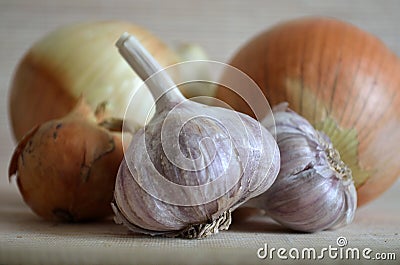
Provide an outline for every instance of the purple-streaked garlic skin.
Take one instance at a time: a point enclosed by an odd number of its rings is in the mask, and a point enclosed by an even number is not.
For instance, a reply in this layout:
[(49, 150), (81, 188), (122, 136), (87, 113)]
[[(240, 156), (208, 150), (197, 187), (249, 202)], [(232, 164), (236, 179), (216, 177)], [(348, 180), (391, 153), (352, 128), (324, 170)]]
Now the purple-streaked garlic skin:
[[(230, 110), (219, 108), (211, 108), (194, 102), (190, 102), (172, 114), (180, 117), (169, 118), (167, 122), (178, 122), (171, 127), (180, 127), (180, 120), (187, 120), (192, 117), (194, 108), (200, 108), (202, 113), (213, 119), (201, 116), (193, 119), (182, 127), (179, 137), (179, 145), (177, 151), (184, 151), (186, 156), (195, 158), (201, 155), (205, 158), (207, 166), (203, 169), (193, 171), (180, 169), (169, 160), (163, 149), (162, 141), (173, 144), (174, 136), (170, 133), (171, 139), (165, 139), (161, 137), (162, 128), (168, 111), (158, 113), (148, 126), (136, 133), (118, 173), (115, 192), (115, 202), (123, 219), (129, 222), (132, 230), (153, 235), (165, 233), (178, 232), (194, 225), (205, 223), (217, 219), (227, 211), (231, 211), (249, 199), (264, 192), (272, 185), (279, 171), (279, 151), (276, 143), (271, 134), (251, 118), (246, 115), (235, 113), (233, 118)], [(144, 185), (156, 185), (154, 169), (171, 182), (184, 186), (201, 186), (221, 178), (230, 178), (239, 180), (233, 185), (227, 181), (217, 185), (210, 185), (209, 190), (197, 195), (204, 196), (195, 198), (196, 193), (185, 193), (177, 188), (172, 196), (177, 196), (183, 204), (187, 204), (191, 201), (205, 203), (196, 205), (175, 205), (156, 198), (147, 192), (138, 182)], [(248, 132), (233, 136), (239, 118)], [(206, 193), (215, 193), (223, 195), (211, 201)], [(243, 140), (246, 134), (250, 135), (247, 140)], [(203, 139), (207, 139), (200, 146), (199, 142)], [(163, 189), (163, 185), (158, 188)]]
[(357, 204), (357, 196), (350, 169), (341, 161), (338, 153), (334, 148), (329, 138), (324, 134), (314, 129), (308, 121), (288, 108), (287, 104), (283, 103), (273, 108), (273, 115), (265, 118), (261, 123), (270, 131), (276, 131), (276, 136), (281, 156), (281, 169), (275, 182), (265, 193), (249, 202), (249, 204), (264, 209), (268, 215), (284, 226), (294, 230), (312, 232), (342, 227), (352, 222)]

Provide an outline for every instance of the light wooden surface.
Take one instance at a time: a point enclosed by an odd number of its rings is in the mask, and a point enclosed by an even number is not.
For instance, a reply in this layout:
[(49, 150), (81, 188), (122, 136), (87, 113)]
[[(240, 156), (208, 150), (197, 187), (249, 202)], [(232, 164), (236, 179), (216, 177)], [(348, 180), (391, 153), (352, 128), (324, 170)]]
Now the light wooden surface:
[[(0, 264), (41, 263), (67, 263), (71, 264), (92, 263), (146, 263), (207, 264), (220, 263), (266, 263), (271, 260), (258, 260), (256, 256), (257, 249), (268, 243), (275, 247), (325, 247), (330, 244), (334, 246), (337, 236), (346, 236), (351, 246), (368, 247), (376, 251), (397, 252), (397, 261), (400, 257), (400, 221), (398, 201), (400, 197), (398, 184), (376, 201), (360, 209), (354, 223), (345, 229), (314, 234), (295, 234), (280, 230), (274, 223), (260, 228), (255, 227), (256, 219), (241, 225), (235, 225), (233, 231), (202, 241), (191, 241), (134, 237), (127, 234), (125, 229), (110, 222), (81, 225), (56, 225), (43, 222), (36, 218), (22, 202), (14, 183), (9, 184), (7, 178), (7, 166), (15, 143), (11, 137), (8, 119), (8, 90), (13, 73), (18, 61), (30, 45), (49, 31), (68, 23), (80, 21), (114, 19), (131, 21), (145, 27), (171, 45), (176, 45), (182, 42), (194, 42), (203, 46), (209, 54), (210, 59), (226, 62), (235, 51), (251, 37), (275, 23), (285, 19), (307, 15), (329, 15), (346, 20), (378, 36), (393, 50), (400, 55), (400, 0), (373, 1), (369, 0), (349, 1), (268, 0), (250, 1), (151, 1), (117, 0), (113, 1), (75, 0), (33, 0), (0, 0), (0, 149), (0, 245)], [(324, 260), (329, 263), (337, 260)]]

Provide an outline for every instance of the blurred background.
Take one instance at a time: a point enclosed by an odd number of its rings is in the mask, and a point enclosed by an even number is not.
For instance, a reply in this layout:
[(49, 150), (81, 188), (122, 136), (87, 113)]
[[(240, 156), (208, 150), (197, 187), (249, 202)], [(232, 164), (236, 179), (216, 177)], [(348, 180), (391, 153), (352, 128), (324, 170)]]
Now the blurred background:
[(8, 117), (8, 91), (14, 70), (22, 56), (32, 44), (47, 33), (60, 26), (74, 22), (104, 20), (124, 20), (138, 24), (149, 30), (171, 46), (177, 46), (182, 43), (196, 43), (202, 46), (213, 60), (227, 62), (236, 50), (253, 36), (278, 22), (286, 19), (308, 15), (324, 15), (339, 18), (352, 23), (376, 35), (394, 51), (400, 56), (400, 38), (399, 23), (400, 0), (394, 0), (379, 1), (373, 0), (337, 0), (333, 1), (291, 0), (225, 1), (216, 0), (210, 1), (179, 1), (175, 0), (165, 1), (130, 0), (68, 0), (0, 0), (0, 162), (0, 192), (16, 190), (16, 184), (8, 184), (7, 175), (8, 163), (15, 144), (12, 137)]

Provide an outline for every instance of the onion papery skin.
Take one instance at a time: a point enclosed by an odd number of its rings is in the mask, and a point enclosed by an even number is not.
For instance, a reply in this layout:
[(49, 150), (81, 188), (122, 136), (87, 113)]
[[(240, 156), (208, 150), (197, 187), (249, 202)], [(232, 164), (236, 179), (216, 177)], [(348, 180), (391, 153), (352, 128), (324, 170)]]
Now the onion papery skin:
[[(400, 100), (399, 96), (400, 86), (400, 62), (398, 56), (376, 37), (349, 23), (332, 18), (320, 17), (306, 17), (283, 22), (257, 35), (238, 50), (229, 63), (249, 75), (260, 87), (272, 106), (285, 101), (289, 103), (290, 108), (304, 117), (318, 129), (328, 135), (344, 161), (351, 168), (357, 190), (359, 206), (371, 201), (389, 188), (396, 180), (400, 174), (400, 167), (397, 156), (400, 145), (400, 120), (399, 110)], [(217, 98), (221, 99), (237, 110), (252, 115), (251, 109), (239, 96), (223, 88), (217, 90)]]
[[(31, 46), (19, 63), (16, 69), (11, 83), (9, 103), (9, 111), (12, 131), (17, 142), (33, 127), (49, 120), (62, 117), (71, 111), (80, 97), (84, 96), (89, 105), (94, 109), (103, 102), (107, 102), (108, 115), (117, 118), (122, 118), (132, 94), (138, 91), (143, 82), (120, 56), (114, 46), (115, 42), (123, 32), (128, 32), (136, 36), (155, 58), (165, 67), (178, 62), (178, 56), (157, 37), (145, 29), (132, 23), (120, 21), (95, 21), (67, 25), (58, 28), (44, 36)], [(136, 110), (130, 117), (135, 117), (134, 123), (144, 124), (148, 109), (152, 106), (154, 101), (146, 89), (141, 89)]]
[(98, 117), (82, 98), (73, 109), (64, 118), (51, 120), (35, 127), (26, 134), (16, 147), (9, 164), (9, 180), (14, 176), (23, 199), (33, 212), (45, 220), (60, 222), (78, 222), (98, 220), (112, 215), (111, 204), (117, 172), (123, 157), (121, 134), (117, 132), (113, 132), (98, 124), (103, 122), (102, 117)]

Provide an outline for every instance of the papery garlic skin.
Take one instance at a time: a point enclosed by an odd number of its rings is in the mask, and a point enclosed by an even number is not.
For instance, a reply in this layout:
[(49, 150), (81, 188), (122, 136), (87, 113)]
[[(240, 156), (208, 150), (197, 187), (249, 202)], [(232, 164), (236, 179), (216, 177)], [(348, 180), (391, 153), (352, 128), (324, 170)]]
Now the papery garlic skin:
[[(257, 135), (248, 142), (239, 140), (244, 136), (236, 135), (228, 135), (224, 132), (234, 132), (232, 128), (240, 126), (237, 119), (229, 119), (225, 109), (217, 108), (216, 112), (211, 114), (204, 109), (208, 115), (220, 115), (224, 128), (219, 124), (208, 118), (200, 117), (191, 121), (192, 124), (183, 127), (179, 139), (180, 146), (170, 147), (179, 153), (182, 149), (188, 158), (204, 157), (204, 161), (194, 166), (202, 169), (187, 169), (174, 165), (175, 161), (171, 161), (163, 149), (163, 144), (168, 143), (172, 145), (175, 141), (173, 133), (166, 139), (159, 135), (166, 115), (156, 115), (157, 119), (146, 127), (146, 132), (142, 129), (135, 135), (127, 154), (121, 165), (116, 182), (115, 201), (122, 215), (134, 226), (139, 227), (135, 231), (151, 234), (184, 231), (191, 227), (219, 219), (226, 212), (231, 211), (250, 198), (259, 195), (272, 185), (279, 170), (279, 150), (272, 136), (262, 135), (260, 129), (245, 115), (239, 116), (246, 128), (253, 131), (247, 133)], [(173, 198), (168, 198), (169, 194), (161, 194), (167, 185), (158, 182), (159, 178), (158, 172), (170, 181), (182, 186), (173, 186)], [(184, 106), (175, 113), (183, 120), (190, 119), (191, 111)], [(146, 190), (148, 185), (153, 185), (156, 189), (153, 193), (161, 193), (156, 197)], [(206, 184), (210, 185), (202, 190), (188, 191), (187, 187), (198, 187)], [(209, 184), (219, 179), (224, 182)], [(171, 127), (179, 127), (179, 124), (170, 124)], [(214, 133), (217, 137), (209, 138)], [(169, 119), (170, 122), (179, 119)], [(180, 154), (174, 154), (175, 159)], [(218, 196), (214, 200), (211, 196)]]
[[(124, 224), (133, 231), (153, 235), (166, 235), (190, 238), (201, 238), (228, 228), (231, 220), (230, 213), (237, 207), (249, 199), (262, 193), (270, 187), (276, 178), (280, 164), (278, 147), (274, 138), (259, 122), (248, 116), (225, 108), (207, 106), (184, 98), (165, 72), (159, 71), (160, 67), (146, 53), (132, 36), (123, 36), (117, 43), (121, 53), (139, 74), (144, 78), (151, 76), (146, 82), (156, 101), (156, 113), (146, 126), (135, 133), (118, 172), (115, 189), (113, 209), (116, 215), (116, 222)], [(168, 93), (163, 89), (173, 87)]]
[(271, 188), (250, 203), (266, 210), (267, 214), (284, 226), (299, 231), (311, 232), (342, 227), (352, 222), (357, 204), (357, 196), (350, 169), (340, 160), (340, 154), (335, 150), (327, 136), (313, 128), (307, 120), (287, 108), (287, 104), (283, 103), (277, 106), (273, 110), (274, 117), (266, 117), (262, 123), (268, 130), (276, 130), (277, 141), (281, 156), (281, 169), (277, 178)]

